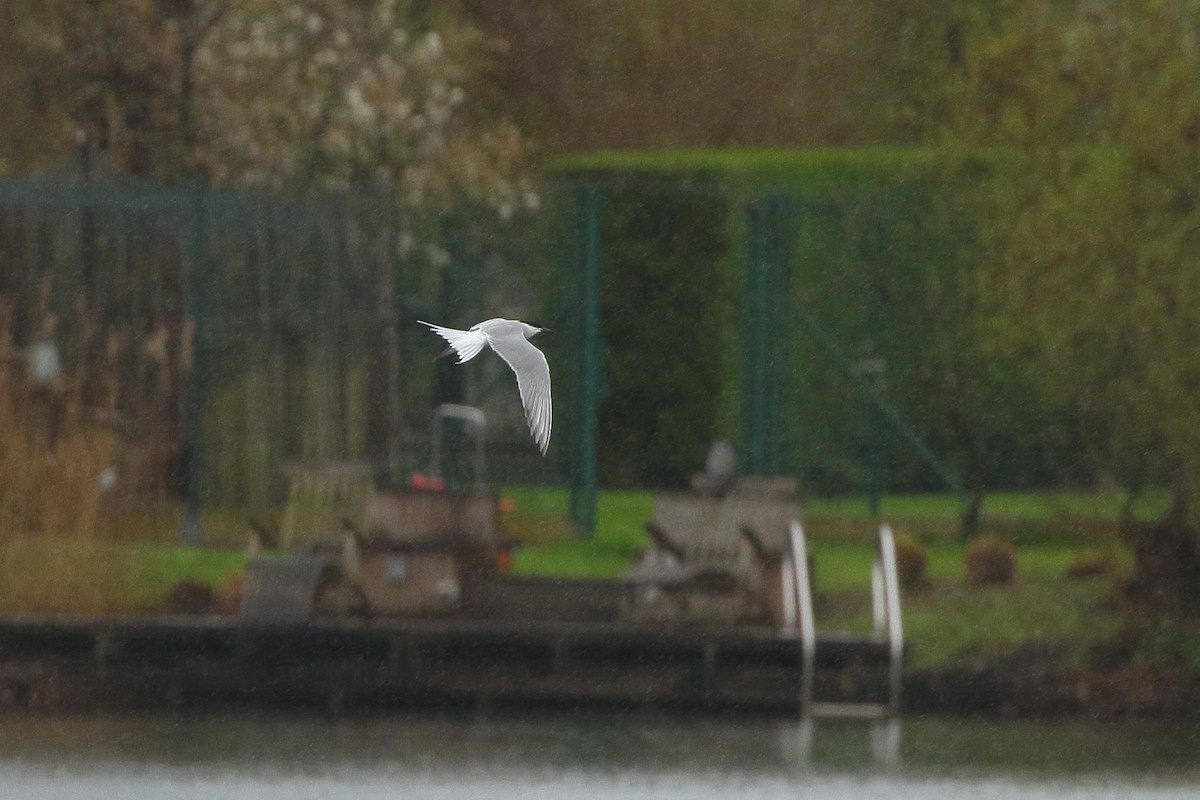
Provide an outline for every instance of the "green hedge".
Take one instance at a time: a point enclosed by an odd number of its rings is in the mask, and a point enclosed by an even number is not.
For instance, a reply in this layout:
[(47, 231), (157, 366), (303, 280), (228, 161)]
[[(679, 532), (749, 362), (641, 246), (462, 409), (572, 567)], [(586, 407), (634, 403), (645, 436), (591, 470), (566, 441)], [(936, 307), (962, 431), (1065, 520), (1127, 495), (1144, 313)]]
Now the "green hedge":
[[(811, 490), (858, 490), (867, 483), (873, 442), (880, 441), (891, 489), (936, 487), (936, 476), (893, 431), (878, 436), (861, 392), (798, 321), (799, 308), (808, 310), (854, 365), (876, 352), (886, 360), (886, 396), (932, 450), (976, 485), (1015, 487), (1050, 484), (1087, 473), (1081, 432), (1063, 410), (1037, 392), (1037, 380), (1024, 365), (987, 358), (970, 319), (969, 295), (962, 290), (975, 260), (972, 222), (953, 191), (943, 186), (939, 154), (925, 149), (867, 148), (863, 149), (616, 152), (591, 153), (560, 159), (551, 168), (559, 178), (603, 185), (602, 318), (608, 388), (601, 412), (601, 477), (609, 484), (679, 485), (700, 465), (711, 440), (721, 437), (743, 442), (744, 337), (756, 310), (746, 306), (747, 208), (755, 203), (775, 210), (759, 217), (786, 273), (769, 273), (770, 357), (766, 363), (771, 389), (765, 413), (770, 436), (764, 472), (797, 474)], [(977, 157), (984, 169), (997, 155), (985, 152)]]

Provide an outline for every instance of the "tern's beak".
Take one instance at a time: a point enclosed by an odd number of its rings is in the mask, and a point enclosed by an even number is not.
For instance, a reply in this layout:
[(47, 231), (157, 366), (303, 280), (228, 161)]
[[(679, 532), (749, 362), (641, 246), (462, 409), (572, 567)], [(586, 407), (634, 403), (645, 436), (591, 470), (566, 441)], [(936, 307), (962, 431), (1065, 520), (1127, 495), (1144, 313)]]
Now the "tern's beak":
[(542, 327), (540, 328), (539, 329), (539, 333), (551, 333), (555, 332), (551, 329), (546, 327)]

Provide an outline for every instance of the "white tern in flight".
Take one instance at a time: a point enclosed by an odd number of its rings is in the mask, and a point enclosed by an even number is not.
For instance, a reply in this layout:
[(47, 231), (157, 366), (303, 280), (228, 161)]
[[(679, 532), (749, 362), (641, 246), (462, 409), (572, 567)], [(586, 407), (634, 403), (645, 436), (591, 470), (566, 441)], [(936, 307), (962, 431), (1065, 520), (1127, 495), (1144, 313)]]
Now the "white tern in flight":
[(548, 363), (543, 353), (528, 341), (531, 337), (551, 329), (538, 327), (516, 320), (495, 318), (477, 324), (464, 331), (420, 321), (446, 340), (450, 346), (444, 354), (457, 353), (459, 365), (477, 356), (486, 343), (514, 370), (527, 422), (534, 440), (543, 454), (547, 452), (551, 434), (552, 416), (551, 384)]

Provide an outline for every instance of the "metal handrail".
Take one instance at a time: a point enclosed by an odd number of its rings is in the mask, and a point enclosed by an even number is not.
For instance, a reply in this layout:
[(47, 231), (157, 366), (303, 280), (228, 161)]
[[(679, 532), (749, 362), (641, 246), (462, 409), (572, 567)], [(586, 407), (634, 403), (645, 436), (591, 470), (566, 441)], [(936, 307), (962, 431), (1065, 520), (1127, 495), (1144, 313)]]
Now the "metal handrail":
[(790, 553), (785, 555), (781, 571), (782, 605), (782, 630), (787, 631), (798, 630), (797, 591), (795, 572), (792, 566), (794, 560)]
[[(872, 566), (872, 604), (875, 634), (886, 636), (889, 654), (888, 698), (884, 708), (888, 715), (895, 716), (899, 714), (902, 683), (902, 664), (904, 645), (899, 588), (899, 581), (893, 532), (889, 525), (883, 524), (879, 529), (877, 554)], [(785, 630), (798, 630), (802, 650), (801, 702), (804, 714), (813, 712), (813, 674), (815, 665), (816, 637), (812, 598), (811, 576), (808, 567), (806, 543), (802, 525), (796, 520), (790, 524), (788, 563), (784, 564), (783, 601)]]
[(802, 526), (798, 521), (792, 521), (789, 531), (790, 554), (798, 625), (801, 640), (802, 658), (801, 693), (802, 707), (806, 714), (812, 705), (813, 679), (816, 645), (815, 620), (812, 601), (811, 577), (809, 571), (806, 544)]
[(899, 580), (895, 549), (894, 536), (890, 525), (882, 524), (879, 533), (879, 560), (882, 566), (882, 587), (884, 591), (884, 607), (886, 611), (887, 638), (889, 645), (889, 685), (888, 702), (890, 713), (895, 716), (900, 711), (900, 697), (902, 685), (901, 672), (904, 645), (899, 588)]
[(474, 481), (476, 489), (482, 488), (484, 479), (485, 439), (486, 417), (480, 409), (470, 406), (449, 403), (439, 405), (434, 412), (431, 469), (431, 475), (442, 478), (442, 434), (445, 421), (450, 418), (458, 419), (474, 429), (475, 440)]

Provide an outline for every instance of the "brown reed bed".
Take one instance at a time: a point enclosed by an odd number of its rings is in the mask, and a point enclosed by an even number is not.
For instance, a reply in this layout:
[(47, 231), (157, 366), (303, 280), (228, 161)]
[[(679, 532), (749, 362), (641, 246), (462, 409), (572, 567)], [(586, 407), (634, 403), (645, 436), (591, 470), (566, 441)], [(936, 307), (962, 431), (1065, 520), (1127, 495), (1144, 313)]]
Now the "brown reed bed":
[(56, 381), (33, 381), (27, 347), (15, 348), (9, 325), (0, 324), (0, 613), (107, 614), (158, 610), (171, 586), (185, 576), (220, 583), (241, 565), (237, 551), (199, 551), (171, 546), (170, 540), (179, 529), (179, 512), (166, 495), (163, 454), (170, 449), (160, 432), (166, 427), (150, 419), (132, 436), (117, 410), (103, 401), (119, 392), (96, 392), (95, 386), (116, 386), (116, 370), (102, 361), (64, 370)]

